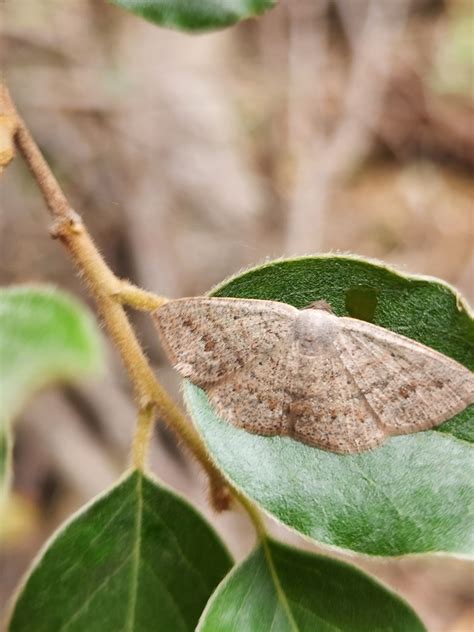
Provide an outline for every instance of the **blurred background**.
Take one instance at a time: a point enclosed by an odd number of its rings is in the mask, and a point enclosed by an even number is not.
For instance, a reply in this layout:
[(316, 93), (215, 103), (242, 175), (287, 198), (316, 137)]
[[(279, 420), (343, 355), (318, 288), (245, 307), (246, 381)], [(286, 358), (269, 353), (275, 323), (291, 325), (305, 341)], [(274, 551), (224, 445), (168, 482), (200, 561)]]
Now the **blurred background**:
[[(80, 212), (114, 272), (150, 290), (171, 297), (202, 294), (229, 275), (268, 258), (328, 251), (349, 252), (383, 259), (404, 271), (438, 276), (457, 286), (472, 303), (474, 296), (474, 219), (472, 170), (474, 163), (473, 74), (474, 4), (471, 0), (282, 0), (277, 8), (260, 18), (216, 34), (191, 36), (157, 28), (100, 0), (2, 0), (2, 67), (18, 104), (74, 207)], [(108, 375), (77, 387), (51, 390), (35, 398), (16, 427), (14, 507), (0, 542), (0, 607), (4, 606), (27, 565), (48, 536), (69, 514), (116, 479), (127, 461), (135, 415), (128, 384), (114, 350), (108, 348)], [(20, 159), (15, 161), (2, 176), (0, 283), (51, 282), (88, 300), (64, 250), (48, 237), (48, 218), (37, 189)], [(431, 632), (474, 630), (474, 571), (467, 562), (437, 558), (382, 561), (351, 559), (402, 593), (421, 615)], [(207, 503), (205, 482), (196, 465), (162, 426), (158, 426), (152, 452), (153, 471), (193, 500), (216, 525), (238, 560), (250, 550), (254, 535), (244, 515), (229, 513), (215, 517)], [(148, 318), (133, 314), (142, 342), (165, 385), (179, 399), (179, 386), (161, 351)], [(277, 535), (307, 548), (312, 546), (274, 525)]]

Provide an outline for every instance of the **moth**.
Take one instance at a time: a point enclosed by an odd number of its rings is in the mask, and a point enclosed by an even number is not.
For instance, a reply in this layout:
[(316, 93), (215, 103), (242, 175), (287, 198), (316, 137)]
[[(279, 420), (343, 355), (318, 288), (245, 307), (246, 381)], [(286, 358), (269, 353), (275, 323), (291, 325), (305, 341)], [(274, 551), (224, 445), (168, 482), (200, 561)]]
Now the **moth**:
[(281, 302), (247, 299), (197, 297), (173, 300), (156, 310), (154, 317), (162, 343), (176, 370), (185, 378), (205, 390), (212, 405), (221, 418), (249, 432), (264, 435), (286, 435), (311, 446), (339, 453), (357, 453), (377, 447), (390, 436), (407, 434), (436, 427), (474, 402), (474, 374), (454, 360), (420, 343), (376, 325), (353, 318), (335, 316), (326, 302), (319, 301), (302, 310)]

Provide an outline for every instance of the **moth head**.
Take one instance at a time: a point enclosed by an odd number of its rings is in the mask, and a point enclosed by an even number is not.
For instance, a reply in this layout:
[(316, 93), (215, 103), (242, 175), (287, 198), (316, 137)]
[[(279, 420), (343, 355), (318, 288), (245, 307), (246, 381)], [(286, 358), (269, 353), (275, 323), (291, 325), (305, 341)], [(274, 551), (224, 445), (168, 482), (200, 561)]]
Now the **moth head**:
[(303, 309), (310, 309), (323, 310), (332, 314), (334, 313), (331, 306), (326, 300), (322, 299), (311, 303)]

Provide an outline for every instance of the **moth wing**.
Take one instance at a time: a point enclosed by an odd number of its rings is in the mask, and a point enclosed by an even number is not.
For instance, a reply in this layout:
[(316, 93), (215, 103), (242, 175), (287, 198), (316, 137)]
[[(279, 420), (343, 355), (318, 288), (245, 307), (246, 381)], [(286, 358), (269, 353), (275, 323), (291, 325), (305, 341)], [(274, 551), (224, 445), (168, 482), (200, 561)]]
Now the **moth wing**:
[(287, 434), (298, 440), (315, 447), (339, 453), (358, 453), (376, 447), (382, 443), (388, 434), (385, 428), (380, 424), (350, 373), (346, 369), (335, 350), (326, 349), (314, 356), (300, 354), (290, 387), (291, 397), (287, 420)]
[(372, 409), (391, 435), (405, 434), (435, 427), (452, 417), (474, 402), (474, 374), (457, 362), (434, 350), (408, 338), (372, 324), (350, 318), (340, 318), (340, 332), (334, 342), (344, 366), (352, 376)]
[(154, 318), (160, 337), (171, 360), (182, 376), (203, 387), (228, 377), (254, 361), (258, 357), (267, 355), (280, 343), (291, 335), (294, 321), (298, 312), (295, 308), (289, 305), (272, 301), (198, 297), (181, 299), (170, 301), (155, 311)]
[(287, 414), (289, 402), (289, 395), (287, 391), (287, 385), (294, 365), (297, 360), (296, 353), (292, 340), (288, 338), (270, 353), (259, 357), (255, 362), (245, 367), (236, 374), (206, 388), (209, 399), (216, 412), (225, 420), (249, 432), (268, 436), (286, 434), (285, 418)]

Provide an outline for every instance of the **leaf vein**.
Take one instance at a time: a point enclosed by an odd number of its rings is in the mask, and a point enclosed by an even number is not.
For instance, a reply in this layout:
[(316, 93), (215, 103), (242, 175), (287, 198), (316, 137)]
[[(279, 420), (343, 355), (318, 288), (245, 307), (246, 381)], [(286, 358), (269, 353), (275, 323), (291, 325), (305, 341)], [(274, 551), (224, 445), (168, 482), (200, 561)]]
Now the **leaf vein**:
[(143, 513), (143, 498), (142, 475), (138, 473), (136, 490), (137, 496), (137, 506), (134, 533), (134, 544), (131, 556), (132, 560), (132, 569), (129, 594), (130, 606), (129, 613), (127, 619), (126, 630), (132, 632), (134, 625), (136, 611), (139, 577), (139, 569), (141, 546), (142, 541), (141, 537)]
[(68, 628), (88, 607), (93, 599), (122, 569), (127, 563), (131, 559), (132, 555), (128, 555), (117, 568), (100, 583), (93, 591), (89, 596), (71, 616), (59, 629), (58, 632), (62, 632)]
[(194, 567), (192, 563), (185, 554), (176, 536), (173, 531), (158, 513), (148, 507), (147, 511), (152, 514), (157, 521), (165, 528), (167, 532), (171, 537), (175, 545), (177, 551), (187, 567), (191, 570), (194, 576), (198, 579), (206, 594), (208, 594), (209, 590), (213, 590), (214, 586), (208, 586), (202, 577), (201, 573)]
[(185, 618), (172, 593), (161, 578), (156, 572), (150, 563), (146, 560), (143, 561), (158, 582), (162, 587), (166, 595), (168, 595), (170, 601), (173, 605), (176, 612), (183, 623), (184, 629), (186, 630), (188, 629), (188, 625)]

